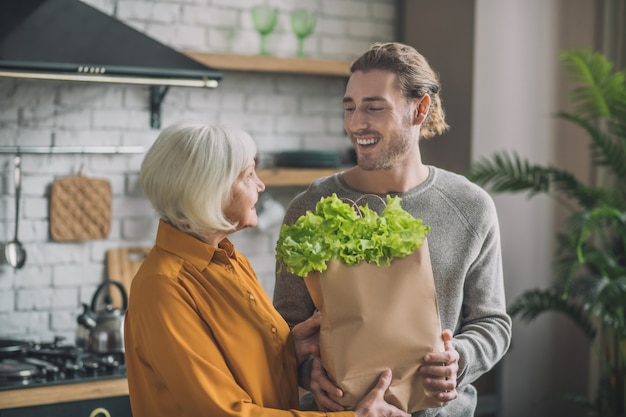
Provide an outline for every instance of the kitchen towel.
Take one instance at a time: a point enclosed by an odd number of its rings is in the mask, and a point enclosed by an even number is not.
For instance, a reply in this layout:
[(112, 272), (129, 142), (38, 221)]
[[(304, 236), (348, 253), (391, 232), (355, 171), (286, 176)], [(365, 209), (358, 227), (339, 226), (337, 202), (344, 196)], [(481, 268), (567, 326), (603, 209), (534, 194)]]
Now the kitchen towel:
[(78, 241), (103, 239), (107, 237), (110, 231), (112, 194), (110, 182), (106, 179), (90, 178), (81, 175), (58, 178), (53, 182), (50, 201), (50, 236), (57, 241)]

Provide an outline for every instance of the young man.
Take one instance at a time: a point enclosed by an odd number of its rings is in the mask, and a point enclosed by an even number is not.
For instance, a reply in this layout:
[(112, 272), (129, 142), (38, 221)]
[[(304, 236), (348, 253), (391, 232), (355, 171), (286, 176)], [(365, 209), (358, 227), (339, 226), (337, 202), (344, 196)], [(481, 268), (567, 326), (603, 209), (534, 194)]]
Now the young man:
[[(427, 388), (435, 392), (439, 399), (448, 403), (445, 407), (417, 412), (415, 416), (470, 416), (474, 414), (477, 400), (476, 389), (470, 384), (497, 363), (508, 349), (511, 335), (511, 320), (506, 311), (501, 259), (499, 228), (494, 203), (487, 193), (461, 176), (423, 163), (418, 142), (442, 133), (448, 128), (439, 94), (440, 84), (437, 76), (425, 59), (413, 48), (396, 42), (374, 45), (353, 63), (344, 98), (344, 127), (356, 152), (358, 165), (343, 172), (315, 181), (307, 190), (292, 201), (285, 217), (285, 224), (291, 224), (308, 210), (314, 211), (319, 198), (333, 194), (355, 201), (364, 194), (401, 196), (403, 208), (432, 228), (428, 238), (442, 328), (452, 330), (452, 339), (446, 342), (446, 352), (434, 352), (423, 358), (424, 363), (420, 370)], [(311, 316), (315, 309), (303, 280), (279, 268), (273, 303), (289, 324), (293, 326)], [(326, 378), (318, 357), (309, 361), (311, 378), (309, 388), (321, 410), (338, 410), (342, 408), (328, 394), (340, 395), (341, 391)], [(369, 207), (380, 212), (383, 207), (368, 199)], [(450, 332), (444, 331), (444, 340), (450, 338)]]

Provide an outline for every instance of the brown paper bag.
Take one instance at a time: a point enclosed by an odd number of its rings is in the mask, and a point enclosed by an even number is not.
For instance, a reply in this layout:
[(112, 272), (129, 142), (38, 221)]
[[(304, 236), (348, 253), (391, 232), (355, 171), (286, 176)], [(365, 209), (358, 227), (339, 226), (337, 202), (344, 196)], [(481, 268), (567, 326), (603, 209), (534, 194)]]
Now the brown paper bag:
[(421, 375), (417, 372), (425, 355), (431, 351), (444, 351), (432, 269), (426, 239), (422, 246), (405, 258), (395, 258), (387, 268), (364, 262), (354, 266), (348, 266), (337, 260), (331, 260), (323, 273), (311, 273), (304, 280), (314, 303), (322, 315), (320, 334), (320, 353), (323, 364), (330, 377), (344, 391), (344, 397), (336, 400), (348, 408), (353, 408), (359, 400), (373, 388), (382, 372), (388, 368), (392, 370), (393, 380), (385, 396), (386, 401), (407, 412), (413, 412), (427, 408), (443, 406), (441, 402), (425, 391)]

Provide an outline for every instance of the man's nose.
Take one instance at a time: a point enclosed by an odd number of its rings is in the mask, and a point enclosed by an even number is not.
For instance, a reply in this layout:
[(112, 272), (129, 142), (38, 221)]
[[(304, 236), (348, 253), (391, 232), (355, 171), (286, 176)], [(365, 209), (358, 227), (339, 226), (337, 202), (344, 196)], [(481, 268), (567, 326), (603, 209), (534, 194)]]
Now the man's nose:
[(367, 119), (364, 114), (364, 113), (357, 110), (354, 110), (352, 113), (346, 116), (345, 125), (347, 130), (354, 132), (364, 129), (367, 125)]

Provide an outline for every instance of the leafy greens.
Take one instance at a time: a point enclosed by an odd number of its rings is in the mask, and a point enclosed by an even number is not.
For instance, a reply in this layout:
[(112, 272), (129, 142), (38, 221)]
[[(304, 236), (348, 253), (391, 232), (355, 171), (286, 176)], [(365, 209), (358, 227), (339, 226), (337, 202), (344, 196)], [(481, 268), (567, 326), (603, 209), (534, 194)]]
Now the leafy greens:
[(348, 265), (355, 265), (363, 261), (374, 263), (378, 266), (388, 266), (394, 258), (407, 256), (421, 246), (431, 227), (423, 225), (422, 219), (415, 219), (400, 206), (401, 198), (386, 196), (386, 206), (380, 215), (370, 209), (367, 204), (356, 209), (356, 204), (351, 205), (338, 198), (335, 193), (328, 197), (323, 197), (316, 205), (316, 213), (308, 211), (292, 225), (282, 225), (276, 248), (276, 259), (283, 263), (287, 271), (304, 278), (311, 271), (324, 271), (327, 267), (327, 261), (337, 259)]

